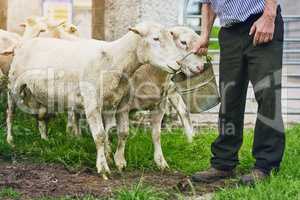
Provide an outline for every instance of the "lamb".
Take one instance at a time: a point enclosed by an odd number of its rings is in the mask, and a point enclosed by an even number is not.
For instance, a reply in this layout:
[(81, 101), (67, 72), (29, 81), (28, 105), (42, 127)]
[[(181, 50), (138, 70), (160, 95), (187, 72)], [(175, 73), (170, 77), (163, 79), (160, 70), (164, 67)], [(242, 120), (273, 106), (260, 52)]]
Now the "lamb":
[(74, 25), (70, 24), (66, 24), (65, 22), (60, 22), (59, 24), (55, 24), (52, 22), (47, 22), (47, 19), (40, 17), (30, 17), (23, 23), (19, 25), (25, 29), (22, 37), (15, 33), (10, 32), (2, 30), (0, 30), (0, 74), (7, 76), (10, 68), (10, 65), (12, 61), (15, 48), (22, 45), (22, 41), (24, 41), (40, 36), (40, 34), (49, 30), (49, 37), (54, 37), (71, 39), (72, 35), (77, 35), (77, 29)]
[[(160, 140), (161, 121), (165, 113), (164, 109), (167, 99), (169, 100), (179, 114), (181, 121), (185, 128), (185, 131), (189, 141), (191, 142), (194, 135), (193, 128), (188, 111), (180, 95), (174, 91), (174, 87), (169, 88), (171, 83), (167, 73), (159, 69), (154, 69), (149, 65), (144, 65), (134, 73), (131, 83), (134, 90), (134, 97), (128, 108), (128, 112), (131, 110), (149, 109), (152, 113), (152, 133), (153, 143), (155, 148), (154, 159), (158, 167), (162, 170), (169, 167), (163, 155)], [(185, 27), (173, 27), (170, 31), (178, 48), (183, 49), (186, 55), (191, 50), (194, 42), (196, 42), (199, 37), (193, 30)], [(124, 151), (127, 132), (128, 128), (124, 128), (127, 125), (121, 125), (128, 121), (127, 117), (129, 113), (125, 112), (117, 120), (120, 127), (122, 127), (126, 130), (119, 130), (119, 135), (120, 139), (124, 135), (124, 141), (119, 141), (118, 149), (114, 157), (115, 162), (120, 171), (127, 166), (124, 156)], [(78, 113), (73, 112), (68, 112), (68, 123), (67, 128), (68, 132), (74, 132), (75, 136), (80, 136), (79, 119)], [(188, 69), (185, 73), (190, 76), (201, 72), (201, 65), (202, 61), (200, 57), (195, 59), (188, 59), (189, 62), (194, 61), (194, 73)], [(115, 119), (114, 113), (107, 113), (104, 118), (106, 131), (108, 132), (116, 120)], [(168, 98), (162, 95), (166, 92), (169, 94)], [(99, 43), (106, 43), (102, 41)], [(123, 103), (127, 106), (127, 103)], [(111, 149), (108, 146), (107, 149)]]
[(44, 23), (40, 23), (45, 20), (44, 18), (32, 17), (30, 17), (23, 23), (19, 26), (26, 27), (25, 31), (22, 37), (15, 33), (10, 32), (2, 30), (0, 30), (0, 72), (1, 80), (0, 85), (1, 91), (6, 88), (7, 85), (6, 78), (9, 72), (14, 53), (14, 51), (17, 47), (21, 46), (22, 42), (32, 38), (37, 37), (40, 33), (45, 31), (45, 28)]
[[(106, 136), (102, 115), (105, 110), (116, 110), (120, 102), (126, 94), (128, 85), (128, 80), (140, 66), (147, 63), (171, 73), (180, 70), (180, 66), (175, 61), (180, 59), (183, 55), (179, 52), (174, 43), (172, 36), (169, 31), (160, 25), (155, 23), (142, 23), (130, 29), (130, 32), (117, 41), (112, 42), (101, 45), (97, 43), (84, 41), (70, 41), (47, 38), (37, 38), (24, 42), (22, 46), (16, 50), (9, 76), (10, 81), (9, 85), (7, 117), (7, 131), (11, 133), (12, 121), (12, 113), (16, 104), (23, 110), (38, 115), (39, 119), (44, 119), (48, 113), (54, 112), (58, 109), (66, 110), (72, 108), (83, 110), (87, 118), (97, 150), (97, 158), (96, 165), (98, 172), (106, 178), (105, 174), (111, 173), (107, 163), (105, 146)], [(38, 121), (41, 127), (46, 128), (46, 124), (42, 121)], [(68, 87), (64, 86), (68, 83)]]
[[(154, 69), (149, 65), (144, 65), (135, 72), (131, 81), (133, 88), (133, 96), (131, 101), (128, 101), (129, 95), (122, 101), (119, 107), (120, 112), (117, 113), (118, 144), (114, 159), (117, 167), (120, 171), (127, 166), (124, 154), (126, 139), (128, 137), (129, 111), (134, 110), (150, 110), (151, 114), (152, 134), (152, 138), (154, 146), (154, 160), (158, 168), (162, 170), (169, 167), (164, 157), (161, 146), (160, 139), (161, 125), (165, 110), (166, 101), (169, 100), (179, 114), (189, 140), (190, 142), (194, 136), (193, 132), (193, 128), (188, 111), (184, 102), (180, 95), (176, 92), (169, 78), (169, 74), (159, 69)], [(188, 54), (192, 49), (193, 45), (199, 37), (194, 31), (189, 28), (183, 27), (175, 27), (170, 29), (170, 31), (178, 48), (182, 49), (184, 54)], [(188, 59), (188, 65), (193, 65), (189, 70), (185, 70), (185, 74), (189, 76), (200, 74), (203, 70), (203, 62), (202, 58), (196, 56), (196, 58)], [(163, 95), (167, 92), (167, 96)]]
[[(0, 86), (1, 90), (6, 89), (7, 85), (6, 77), (8, 76), (12, 60), (14, 55), (15, 49), (21, 46), (24, 41), (29, 40), (35, 37), (41, 36), (41, 33), (48, 32), (44, 34), (43, 33), (43, 37), (56, 37), (70, 39), (76, 35), (77, 37), (77, 29), (74, 25), (63, 22), (50, 22), (46, 19), (41, 17), (30, 17), (24, 22), (19, 26), (24, 27), (24, 33), (22, 37), (17, 34), (1, 30), (0, 31), (0, 48), (1, 46), (0, 53), (0, 80), (1, 78)], [(9, 134), (7, 136), (7, 142), (12, 145), (13, 143), (13, 136)], [(43, 139), (47, 139), (47, 136), (44, 131), (39, 131), (42, 133), (41, 136)]]

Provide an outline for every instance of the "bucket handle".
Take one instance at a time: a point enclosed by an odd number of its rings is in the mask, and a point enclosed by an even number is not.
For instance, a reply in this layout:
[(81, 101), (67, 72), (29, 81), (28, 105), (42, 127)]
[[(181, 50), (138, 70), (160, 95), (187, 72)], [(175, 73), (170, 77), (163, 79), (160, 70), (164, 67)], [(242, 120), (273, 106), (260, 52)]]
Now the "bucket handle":
[(182, 93), (187, 93), (192, 92), (206, 86), (207, 85), (216, 78), (214, 76), (212, 77), (204, 82), (205, 83), (202, 83), (198, 85), (196, 85), (198, 86), (190, 89), (179, 91)]
[[(204, 55), (206, 59), (206, 62), (209, 64), (211, 64), (213, 59), (212, 58), (212, 57), (206, 54)], [(180, 61), (183, 61), (193, 54), (195, 54), (195, 53), (191, 51), (187, 53)]]

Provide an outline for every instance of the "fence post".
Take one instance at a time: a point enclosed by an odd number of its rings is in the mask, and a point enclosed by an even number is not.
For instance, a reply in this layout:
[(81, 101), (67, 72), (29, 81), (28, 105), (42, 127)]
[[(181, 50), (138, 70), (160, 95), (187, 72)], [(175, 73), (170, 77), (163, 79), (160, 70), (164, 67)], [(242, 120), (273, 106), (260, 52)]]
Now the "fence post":
[(7, 25), (7, 0), (0, 0), (0, 29), (5, 29), (6, 31)]
[(105, 38), (105, 0), (93, 0), (92, 3), (92, 37), (95, 39), (104, 40)]

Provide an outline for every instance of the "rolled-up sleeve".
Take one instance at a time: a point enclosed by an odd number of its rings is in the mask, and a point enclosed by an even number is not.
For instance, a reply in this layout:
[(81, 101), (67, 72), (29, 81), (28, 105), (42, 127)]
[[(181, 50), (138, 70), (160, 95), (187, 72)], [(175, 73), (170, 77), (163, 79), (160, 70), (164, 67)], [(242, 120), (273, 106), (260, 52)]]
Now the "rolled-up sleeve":
[(200, 3), (211, 3), (210, 0), (199, 0)]

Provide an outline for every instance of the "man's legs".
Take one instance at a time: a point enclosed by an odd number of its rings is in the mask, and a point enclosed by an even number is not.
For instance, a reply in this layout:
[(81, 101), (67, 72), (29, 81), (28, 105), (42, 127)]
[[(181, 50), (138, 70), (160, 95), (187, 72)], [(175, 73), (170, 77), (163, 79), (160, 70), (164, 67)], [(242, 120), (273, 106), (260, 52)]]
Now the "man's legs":
[(206, 182), (208, 183), (216, 181), (223, 178), (227, 178), (233, 176), (234, 174), (232, 169), (235, 168), (238, 163), (238, 152), (242, 144), (243, 138), (243, 130), (244, 114), (246, 99), (248, 84), (247, 65), (245, 65), (243, 55), (243, 42), (238, 28), (234, 29), (226, 29), (222, 28), (219, 37), (221, 50), (220, 65), (220, 84), (221, 104), (219, 116), (219, 136), (211, 146), (213, 155), (211, 162), (212, 168), (206, 171), (200, 172), (192, 176), (192, 180), (196, 182)]
[(243, 53), (243, 43), (238, 29), (222, 29), (220, 36), (221, 53), (220, 64), (220, 83), (221, 105), (219, 115), (219, 136), (212, 145), (212, 151), (213, 155), (211, 162), (212, 167), (221, 170), (232, 170), (238, 163), (238, 152), (242, 144), (243, 136), (243, 132), (244, 114), (246, 99), (248, 84), (248, 78), (246, 65), (244, 64)]
[(283, 124), (281, 108), (281, 87), (282, 65), (283, 37), (283, 22), (280, 14), (276, 19), (276, 27), (275, 29), (274, 40), (270, 43), (254, 47), (250, 44), (247, 50), (248, 72), (250, 80), (254, 87), (255, 95), (258, 105), (258, 116), (256, 122), (253, 149), (253, 156), (255, 157), (256, 161), (255, 167), (267, 173), (268, 173), (273, 169), (279, 169), (285, 146), (284, 126)]

